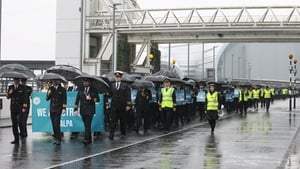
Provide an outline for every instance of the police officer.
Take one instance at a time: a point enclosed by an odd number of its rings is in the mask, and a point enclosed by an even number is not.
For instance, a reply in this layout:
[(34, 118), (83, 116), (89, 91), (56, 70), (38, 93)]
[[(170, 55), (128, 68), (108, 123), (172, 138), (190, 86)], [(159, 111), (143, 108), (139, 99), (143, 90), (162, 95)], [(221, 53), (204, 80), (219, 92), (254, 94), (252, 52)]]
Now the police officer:
[(199, 111), (199, 115), (200, 119), (199, 119), (200, 121), (203, 120), (205, 109), (206, 92), (206, 90), (204, 90), (204, 86), (203, 83), (200, 83), (199, 86), (199, 90), (198, 90), (196, 99), (198, 111)]
[(169, 131), (170, 126), (172, 123), (173, 118), (173, 114), (176, 110), (176, 97), (175, 90), (172, 86), (171, 88), (171, 81), (169, 78), (165, 78), (163, 82), (164, 87), (161, 89), (161, 93), (159, 99), (159, 109), (163, 114), (163, 124), (165, 132), (168, 133)]
[(144, 133), (147, 133), (148, 128), (149, 130), (150, 122), (150, 117), (151, 119), (150, 111), (151, 113), (150, 106), (150, 100), (152, 99), (152, 95), (150, 90), (146, 88), (142, 87), (137, 91), (136, 100), (135, 98), (136, 110), (136, 123), (134, 129), (138, 134), (140, 127), (142, 123), (142, 119), (144, 119), (143, 127), (144, 131)]
[(234, 110), (237, 114), (239, 111), (239, 100), (240, 88), (237, 86), (234, 87), (234, 92), (233, 96), (234, 104), (233, 102), (234, 106)]
[(215, 83), (210, 83), (209, 86), (209, 91), (206, 95), (206, 108), (205, 110), (206, 114), (206, 118), (208, 121), (210, 125), (211, 129), (211, 135), (214, 135), (214, 130), (216, 125), (216, 121), (218, 118), (218, 112), (221, 111), (220, 97), (216, 89)]
[(28, 108), (26, 109), (25, 116), (24, 132), (23, 136), (21, 133), (21, 137), (26, 137), (28, 136), (27, 129), (27, 122), (29, 114), (30, 102), (30, 100), (32, 92), (32, 87), (31, 87), (27, 85), (26, 86), (27, 79), (23, 78), (22, 80), (21, 78), (21, 83), (24, 87), (26, 92), (27, 98), (27, 102)]
[(19, 144), (19, 134), (20, 134), (22, 138), (22, 140), (25, 135), (25, 126), (26, 114), (28, 107), (28, 98), (27, 93), (24, 87), (20, 84), (20, 80), (16, 78), (13, 80), (14, 84), (9, 86), (8, 88), (7, 97), (9, 99), (11, 99), (10, 107), (11, 113), (12, 127), (14, 138), (14, 140), (10, 142), (12, 143), (10, 144)]
[(89, 78), (85, 78), (83, 82), (83, 87), (81, 87), (78, 91), (76, 98), (74, 109), (75, 116), (77, 113), (78, 115), (78, 107), (80, 104), (80, 114), (82, 118), (84, 124), (85, 130), (84, 138), (83, 143), (86, 145), (91, 143), (92, 142), (91, 129), (91, 125), (93, 117), (95, 113), (95, 103), (99, 101), (99, 97), (96, 89), (94, 88), (90, 85), (91, 81)]
[(130, 91), (126, 83), (121, 82), (121, 77), (122, 79), (123, 72), (119, 71), (114, 72), (115, 78), (115, 83), (112, 84), (111, 88), (111, 112), (110, 116), (111, 120), (110, 133), (109, 138), (113, 141), (114, 137), (115, 130), (117, 126), (118, 121), (120, 120), (120, 126), (121, 134), (124, 135), (126, 134), (126, 116), (127, 112), (131, 109), (131, 104)]
[(186, 98), (186, 94), (184, 89), (181, 83), (177, 82), (176, 82), (175, 86), (176, 102), (176, 112), (174, 112), (175, 118), (175, 128), (178, 128), (179, 126), (179, 119), (181, 123), (181, 126), (184, 126), (184, 122), (183, 119), (185, 110)]
[(66, 110), (67, 97), (66, 96), (66, 89), (60, 85), (60, 81), (56, 79), (53, 80), (53, 85), (48, 89), (46, 99), (47, 101), (50, 100), (50, 116), (52, 124), (54, 135), (54, 140), (53, 144), (60, 145), (61, 143), (61, 133), (60, 128), (61, 114), (64, 114)]

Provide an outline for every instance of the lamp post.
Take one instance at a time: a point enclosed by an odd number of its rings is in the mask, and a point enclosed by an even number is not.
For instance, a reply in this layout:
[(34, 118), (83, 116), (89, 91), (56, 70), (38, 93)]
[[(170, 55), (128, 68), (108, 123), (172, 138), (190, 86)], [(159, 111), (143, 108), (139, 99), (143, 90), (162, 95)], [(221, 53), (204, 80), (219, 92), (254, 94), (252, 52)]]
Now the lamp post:
[(289, 54), (288, 56), (290, 61), (290, 66), (289, 70), (290, 74), (290, 81), (289, 86), (290, 84), (289, 89), (289, 111), (292, 111), (292, 92), (291, 94), (292, 90), (292, 79), (293, 65), (292, 58), (293, 60), (293, 54)]
[(293, 71), (294, 75), (294, 87), (293, 91), (294, 103), (294, 109), (296, 109), (296, 81), (297, 69), (296, 68), (297, 60), (295, 57), (293, 61), (294, 65)]
[(113, 65), (113, 69), (112, 69), (114, 73), (117, 69), (117, 36), (115, 24), (116, 17), (115, 12), (116, 14), (116, 7), (119, 5), (123, 5), (119, 3), (114, 3), (112, 7), (113, 9), (112, 24), (112, 49)]

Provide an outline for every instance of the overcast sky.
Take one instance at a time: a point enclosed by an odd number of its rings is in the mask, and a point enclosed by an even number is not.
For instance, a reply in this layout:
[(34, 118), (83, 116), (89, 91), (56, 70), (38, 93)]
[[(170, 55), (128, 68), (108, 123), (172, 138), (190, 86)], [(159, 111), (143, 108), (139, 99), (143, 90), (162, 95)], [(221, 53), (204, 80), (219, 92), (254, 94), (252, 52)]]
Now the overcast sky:
[[(55, 59), (55, 44), (56, 0), (2, 0), (3, 4), (2, 19), (2, 51), (1, 59), (6, 60), (20, 59), (23, 60), (51, 60)], [(142, 8), (181, 8), (186, 7), (223, 6), (252, 6), (267, 5), (271, 6), (278, 5), (290, 6), (300, 5), (300, 0), (137, 0)]]

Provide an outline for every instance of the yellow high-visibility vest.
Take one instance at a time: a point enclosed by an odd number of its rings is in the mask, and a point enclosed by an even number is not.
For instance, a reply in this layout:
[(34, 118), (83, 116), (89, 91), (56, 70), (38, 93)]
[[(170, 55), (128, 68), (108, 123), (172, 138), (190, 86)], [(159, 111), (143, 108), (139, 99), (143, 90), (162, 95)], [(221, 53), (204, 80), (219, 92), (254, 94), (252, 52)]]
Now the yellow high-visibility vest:
[(162, 88), (161, 90), (162, 96), (162, 100), (161, 107), (164, 108), (173, 108), (174, 106), (173, 97), (172, 97), (174, 90), (175, 92), (174, 88), (170, 87), (167, 91), (166, 88)]
[[(245, 90), (241, 90), (239, 96), (239, 101), (248, 101), (248, 95), (246, 93), (249, 91)], [(243, 93), (243, 94), (242, 95), (242, 93)]]
[(218, 110), (219, 103), (218, 102), (218, 94), (219, 93), (215, 92), (211, 94), (209, 91), (209, 94), (208, 92), (206, 96), (207, 100), (207, 110)]
[(253, 98), (255, 99), (259, 99), (260, 90), (258, 89), (253, 89)]
[(270, 99), (272, 95), (272, 90), (268, 89), (265, 89), (264, 92), (264, 98), (266, 99)]

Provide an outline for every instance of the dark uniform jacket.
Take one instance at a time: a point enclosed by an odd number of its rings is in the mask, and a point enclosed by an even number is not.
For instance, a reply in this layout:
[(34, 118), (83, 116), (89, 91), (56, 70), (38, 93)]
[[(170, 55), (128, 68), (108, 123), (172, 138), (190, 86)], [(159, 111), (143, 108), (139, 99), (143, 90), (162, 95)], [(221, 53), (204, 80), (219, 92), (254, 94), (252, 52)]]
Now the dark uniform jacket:
[(25, 87), (24, 85), (27, 96), (27, 101), (29, 107), (30, 104), (30, 99), (33, 89), (32, 91), (32, 87), (26, 85)]
[(148, 89), (139, 89), (137, 93), (136, 99), (135, 102), (137, 107), (139, 106), (143, 107), (144, 106), (149, 106), (149, 102), (152, 98), (152, 95), (150, 90)]
[[(94, 87), (89, 87), (89, 89), (86, 93), (85, 88), (86, 87), (80, 87), (78, 91), (75, 103), (75, 107), (74, 110), (77, 111), (78, 109), (78, 105), (80, 108), (80, 114), (95, 114), (95, 103), (99, 101), (99, 97), (97, 92)], [(87, 100), (86, 97), (88, 95), (90, 95), (91, 99), (92, 100)]]
[[(8, 87), (7, 98), (12, 100), (11, 101), (10, 108), (12, 112), (22, 112), (22, 110), (23, 108), (28, 109), (28, 98), (27, 93), (24, 86), (23, 86), (19, 84), (16, 90), (14, 85), (11, 85)], [(9, 94), (9, 92), (12, 88), (13, 92), (12, 94)]]
[(46, 101), (50, 100), (50, 112), (59, 113), (61, 113), (62, 109), (66, 109), (66, 104), (67, 102), (66, 89), (59, 85), (57, 89), (56, 90), (54, 86), (51, 86), (48, 90), (52, 91), (51, 92), (49, 96), (47, 93)]
[(130, 106), (131, 104), (131, 95), (130, 90), (127, 85), (126, 83), (122, 82), (120, 84), (119, 90), (117, 90), (116, 85), (116, 83), (113, 83), (111, 87), (111, 106), (112, 109), (124, 109), (124, 112), (127, 105)]

